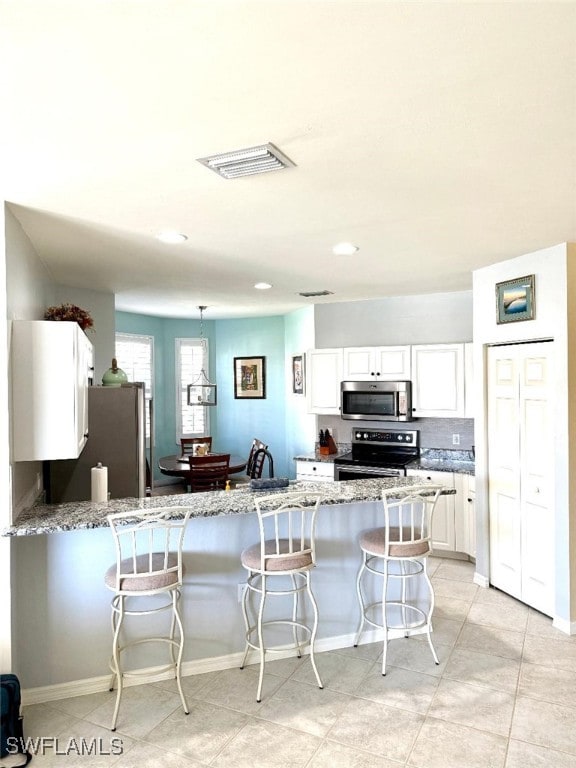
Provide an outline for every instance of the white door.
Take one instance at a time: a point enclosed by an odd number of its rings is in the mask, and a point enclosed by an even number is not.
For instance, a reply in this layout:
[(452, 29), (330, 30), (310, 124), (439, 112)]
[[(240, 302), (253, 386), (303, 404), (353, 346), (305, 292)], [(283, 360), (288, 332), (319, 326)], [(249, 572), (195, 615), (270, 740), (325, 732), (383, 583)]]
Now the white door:
[(552, 468), (553, 448), (549, 414), (548, 385), (551, 373), (552, 346), (549, 342), (491, 347), (488, 351), (488, 413), (490, 541), (490, 580), (493, 585), (544, 612), (551, 613), (553, 608), (553, 538), (554, 534)]

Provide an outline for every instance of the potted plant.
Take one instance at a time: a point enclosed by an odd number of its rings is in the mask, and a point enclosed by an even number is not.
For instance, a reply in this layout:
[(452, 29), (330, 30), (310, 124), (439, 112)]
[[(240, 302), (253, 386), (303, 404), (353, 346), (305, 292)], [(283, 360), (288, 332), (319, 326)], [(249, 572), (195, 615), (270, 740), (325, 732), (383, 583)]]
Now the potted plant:
[(90, 314), (85, 310), (71, 303), (64, 303), (60, 305), (48, 307), (44, 315), (44, 320), (59, 321), (73, 321), (77, 322), (83, 331), (93, 328), (93, 320)]

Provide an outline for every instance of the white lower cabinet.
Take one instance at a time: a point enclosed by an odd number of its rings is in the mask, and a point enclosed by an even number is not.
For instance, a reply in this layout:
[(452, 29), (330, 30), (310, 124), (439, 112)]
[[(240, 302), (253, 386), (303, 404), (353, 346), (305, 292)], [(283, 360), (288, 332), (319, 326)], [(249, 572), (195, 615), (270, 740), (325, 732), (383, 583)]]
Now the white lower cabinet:
[(476, 533), (475, 510), (475, 476), (466, 474), (454, 474), (456, 492), (455, 501), (455, 545), (456, 551), (465, 553), (472, 557), (476, 558)]
[[(456, 551), (455, 518), (455, 495), (440, 495), (435, 509), (432, 522), (432, 541), (434, 550), (443, 551)], [(407, 476), (420, 477), (423, 481), (442, 485), (449, 488), (454, 488), (454, 474), (450, 472), (433, 471), (413, 469), (407, 469)]]
[(303, 481), (329, 482), (334, 480), (334, 464), (331, 462), (317, 462), (301, 460), (296, 460), (296, 479)]

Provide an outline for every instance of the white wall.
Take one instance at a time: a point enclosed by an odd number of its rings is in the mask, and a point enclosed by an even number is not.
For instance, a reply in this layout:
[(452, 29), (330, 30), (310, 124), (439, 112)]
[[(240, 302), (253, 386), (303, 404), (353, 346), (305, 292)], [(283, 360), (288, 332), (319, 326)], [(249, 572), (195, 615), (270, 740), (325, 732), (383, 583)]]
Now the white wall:
[(373, 300), (315, 305), (315, 347), (320, 348), (355, 346), (365, 346), (465, 342), (472, 340), (472, 291), (441, 293), (413, 296), (392, 297)]
[[(569, 362), (574, 355), (575, 318), (567, 312), (576, 299), (567, 292), (576, 260), (576, 246), (561, 244), (478, 270), (473, 273), (474, 313), (474, 338), (475, 404), (477, 545), (476, 573), (489, 577), (489, 539), (486, 402), (486, 345), (545, 339), (554, 339), (555, 381), (554, 387), (555, 409), (555, 432), (556, 558), (556, 618), (561, 622), (576, 622), (576, 602), (571, 598), (576, 585), (576, 549), (570, 546), (570, 518), (575, 508), (570, 479), (576, 469), (570, 450), (576, 438), (576, 424), (573, 413), (574, 372), (569, 373)], [(498, 325), (496, 321), (495, 283), (531, 274), (535, 275), (535, 320)]]

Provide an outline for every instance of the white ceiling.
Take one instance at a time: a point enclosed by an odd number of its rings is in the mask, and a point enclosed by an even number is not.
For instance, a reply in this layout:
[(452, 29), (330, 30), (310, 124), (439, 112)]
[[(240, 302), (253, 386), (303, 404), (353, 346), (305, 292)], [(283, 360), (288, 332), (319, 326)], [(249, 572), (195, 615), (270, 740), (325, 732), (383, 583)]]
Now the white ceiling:
[[(223, 2), (216, 0), (0, 0), (3, 93), (1, 190), (57, 283), (114, 292), (118, 309), (164, 316), (197, 316), (197, 305), (207, 305), (206, 319), (283, 313), (316, 301), (339, 301), (471, 289), (471, 270), (564, 241), (576, 241), (576, 3), (399, 2), (351, 0), (280, 0)], [(297, 167), (258, 176), (226, 181), (197, 162), (196, 158), (273, 141)], [(153, 239), (156, 232), (168, 228), (188, 234), (186, 244), (167, 246)], [(361, 248), (354, 257), (334, 257), (331, 246), (346, 239)], [(332, 290), (325, 299), (303, 299), (299, 291)], [(258, 280), (274, 284), (266, 293), (252, 288)]]

